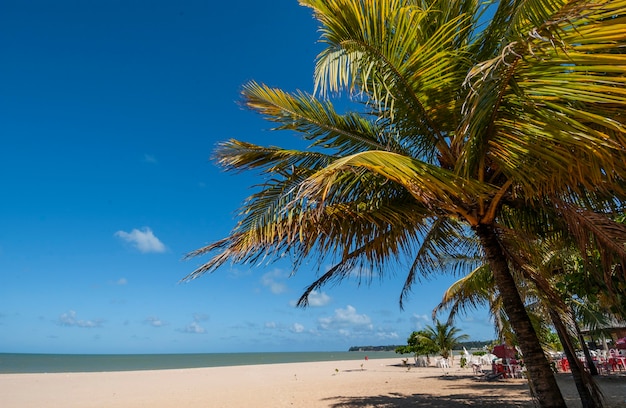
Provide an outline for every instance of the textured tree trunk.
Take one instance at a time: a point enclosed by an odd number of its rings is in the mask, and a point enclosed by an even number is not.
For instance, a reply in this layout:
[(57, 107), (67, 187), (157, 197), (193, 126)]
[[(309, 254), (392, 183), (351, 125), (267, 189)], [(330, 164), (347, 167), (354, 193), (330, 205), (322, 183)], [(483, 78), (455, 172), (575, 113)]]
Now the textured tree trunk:
[(488, 225), (479, 225), (473, 229), (481, 241), (489, 265), (492, 271), (498, 291), (503, 298), (503, 306), (518, 340), (519, 346), (523, 354), (523, 358), (529, 377), (529, 384), (539, 406), (543, 408), (565, 408), (566, 405), (559, 388), (549, 362), (545, 355), (533, 326), (518, 291), (513, 277), (508, 266), (507, 260), (493, 227)]
[(593, 383), (593, 379), (584, 369), (583, 365), (577, 357), (568, 332), (560, 316), (552, 309), (550, 309), (550, 316), (562, 345), (563, 345), (565, 354), (569, 362), (570, 368), (583, 408), (599, 408), (603, 407), (602, 401)]
[[(594, 363), (588, 346), (584, 339), (579, 327), (578, 323), (574, 319), (575, 330), (576, 328), (576, 334), (580, 343), (588, 365), (589, 369), (589, 373), (593, 376), (597, 376), (598, 372), (597, 368)], [(570, 312), (572, 315), (573, 317), (573, 312)]]

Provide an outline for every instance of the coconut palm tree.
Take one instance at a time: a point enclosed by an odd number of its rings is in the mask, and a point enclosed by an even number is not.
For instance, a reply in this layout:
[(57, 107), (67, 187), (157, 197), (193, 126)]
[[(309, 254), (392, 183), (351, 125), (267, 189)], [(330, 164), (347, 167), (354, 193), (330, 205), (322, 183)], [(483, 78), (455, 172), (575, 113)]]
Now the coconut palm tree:
[[(626, 56), (620, 53), (626, 40), (624, 23), (626, 0), (566, 1), (562, 0), (498, 1), (491, 6), (476, 0), (301, 0), (321, 23), (321, 41), (325, 46), (315, 66), (315, 86), (320, 98), (301, 92), (290, 93), (253, 82), (243, 89), (244, 104), (277, 124), (276, 130), (294, 131), (310, 142), (308, 150), (268, 147), (232, 140), (220, 144), (214, 158), (227, 170), (260, 170), (267, 179), (243, 205), (239, 222), (228, 237), (189, 253), (190, 257), (218, 252), (185, 279), (192, 279), (217, 269), (227, 261), (251, 262), (291, 255), (297, 265), (310, 256), (333, 261), (335, 265), (307, 288), (299, 304), (306, 305), (308, 293), (331, 281), (353, 276), (355, 270), (370, 270), (382, 274), (410, 258), (401, 302), (421, 276), (440, 271), (442, 256), (477, 250), (491, 270), (508, 318), (524, 354), (534, 394), (542, 407), (561, 407), (565, 405), (520, 296), (509, 263), (503, 219), (526, 208), (548, 210), (558, 214), (580, 245), (602, 249), (606, 263), (626, 260), (626, 251), (610, 232), (615, 229), (604, 213), (622, 205), (626, 186), (625, 77)], [(340, 114), (328, 99), (342, 92), (351, 94), (355, 109)], [(477, 238), (478, 246), (463, 247), (465, 241), (457, 238), (470, 232)]]
[[(539, 334), (542, 343), (549, 347), (548, 340), (552, 339), (547, 325), (551, 324), (556, 330), (560, 342), (570, 363), (571, 372), (581, 399), (582, 406), (588, 408), (598, 408), (603, 406), (601, 392), (591, 377), (584, 369), (582, 363), (578, 360), (572, 339), (578, 338), (578, 326), (570, 310), (562, 299), (565, 295), (557, 294), (558, 290), (554, 285), (546, 284), (545, 278), (534, 276), (527, 281), (542, 281), (538, 287), (518, 284), (524, 291), (525, 302)], [(458, 312), (467, 312), (468, 309), (480, 304), (487, 304), (497, 323), (503, 311), (503, 299), (498, 296), (491, 273), (488, 266), (484, 265), (456, 282), (445, 291), (441, 303), (433, 310), (433, 315), (446, 309), (450, 311), (448, 322), (452, 320)], [(508, 344), (514, 344), (515, 340), (509, 330), (503, 329), (502, 325), (496, 324), (497, 331), (501, 340)], [(589, 372), (594, 375), (595, 366), (587, 350)], [(534, 254), (539, 254), (552, 251), (542, 251), (538, 247)], [(546, 273), (545, 267), (553, 266), (544, 262), (542, 273)], [(528, 268), (528, 264), (523, 266)]]
[(487, 265), (483, 265), (470, 272), (455, 282), (443, 293), (441, 302), (433, 309), (433, 319), (440, 313), (448, 311), (448, 322), (452, 322), (459, 313), (464, 314), (475, 308), (485, 307), (489, 309), (490, 315), (494, 322), (495, 333), (500, 343), (505, 343), (510, 345), (516, 344), (515, 335), (508, 321), (503, 305), (503, 298), (498, 295), (493, 278), (493, 275)]
[(469, 336), (465, 334), (459, 334), (460, 330), (452, 325), (448, 322), (443, 323), (436, 319), (434, 327), (429, 325), (424, 330), (426, 336), (436, 347), (441, 356), (445, 359), (448, 359), (451, 355), (453, 349), (461, 342), (469, 339)]
[(428, 364), (430, 364), (430, 355), (439, 352), (440, 348), (431, 339), (427, 330), (413, 331), (409, 337), (408, 337), (406, 346), (400, 346), (395, 349), (395, 352), (401, 354), (413, 354), (414, 356), (415, 364), (417, 365), (419, 355), (420, 356), (426, 356)]

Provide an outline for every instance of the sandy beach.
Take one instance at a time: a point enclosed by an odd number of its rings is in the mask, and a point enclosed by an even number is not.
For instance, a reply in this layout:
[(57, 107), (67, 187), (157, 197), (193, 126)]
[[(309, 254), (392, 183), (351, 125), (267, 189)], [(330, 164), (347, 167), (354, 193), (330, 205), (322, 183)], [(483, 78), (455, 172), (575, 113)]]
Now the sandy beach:
[[(91, 373), (0, 374), (0, 406), (8, 408), (49, 408), (184, 407), (190, 408), (223, 407), (407, 407), (411, 406), (446, 407), (533, 407), (526, 381), (522, 379), (510, 379), (491, 381), (478, 380), (471, 369), (451, 368), (446, 376), (440, 367), (405, 368), (400, 363), (400, 358), (363, 361), (340, 361), (165, 370)], [(615, 374), (598, 378), (610, 408), (626, 406), (626, 376)], [(581, 406), (569, 374), (559, 374), (559, 383), (570, 407)]]

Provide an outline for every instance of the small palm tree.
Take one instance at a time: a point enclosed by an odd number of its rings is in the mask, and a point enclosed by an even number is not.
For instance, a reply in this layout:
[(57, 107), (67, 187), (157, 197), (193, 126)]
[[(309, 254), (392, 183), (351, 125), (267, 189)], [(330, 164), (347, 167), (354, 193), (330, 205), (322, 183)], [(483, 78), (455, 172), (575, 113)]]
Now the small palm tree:
[(468, 340), (469, 336), (466, 334), (460, 334), (460, 329), (457, 328), (448, 323), (443, 323), (438, 320), (435, 321), (435, 327), (427, 326), (425, 330), (426, 335), (435, 346), (436, 346), (439, 353), (446, 360), (452, 355), (452, 350), (463, 341)]
[(430, 355), (437, 353), (440, 349), (431, 339), (429, 332), (422, 330), (420, 331), (413, 331), (407, 340), (407, 345), (396, 348), (396, 353), (405, 354), (413, 354), (416, 365), (419, 356), (426, 356), (428, 362), (430, 365)]

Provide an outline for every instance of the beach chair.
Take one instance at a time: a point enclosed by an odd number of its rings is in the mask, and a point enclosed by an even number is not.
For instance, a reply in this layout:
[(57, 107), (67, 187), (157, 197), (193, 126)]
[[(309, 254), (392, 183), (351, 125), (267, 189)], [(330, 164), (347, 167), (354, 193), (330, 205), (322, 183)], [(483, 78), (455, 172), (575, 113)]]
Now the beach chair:
[(448, 360), (448, 359), (443, 358), (436, 360), (436, 365), (442, 369), (444, 373), (444, 375), (448, 375), (448, 371), (450, 367)]

